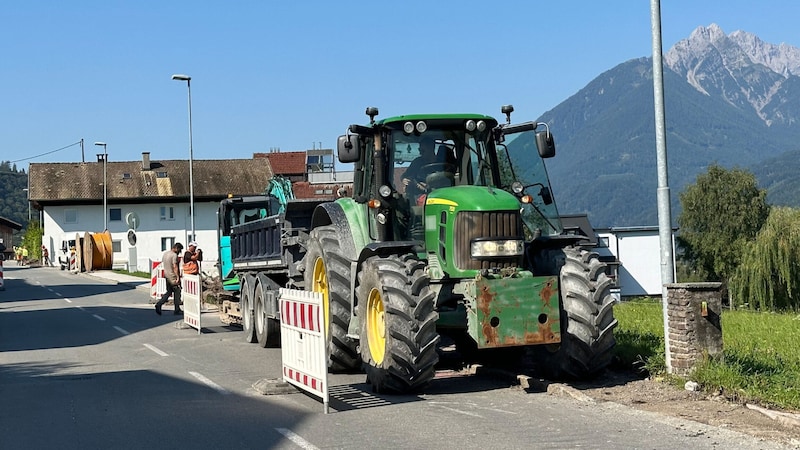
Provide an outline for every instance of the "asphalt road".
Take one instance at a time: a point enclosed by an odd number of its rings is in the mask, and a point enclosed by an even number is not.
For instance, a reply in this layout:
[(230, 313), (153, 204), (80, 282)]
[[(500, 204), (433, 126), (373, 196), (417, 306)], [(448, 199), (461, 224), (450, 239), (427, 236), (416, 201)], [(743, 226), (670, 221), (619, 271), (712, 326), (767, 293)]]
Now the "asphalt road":
[(5, 266), (5, 290), (0, 292), (0, 449), (181, 448), (502, 448), (537, 449), (587, 448), (696, 449), (713, 448), (766, 449), (783, 447), (724, 429), (634, 410), (612, 403), (591, 404), (541, 393), (530, 393), (501, 380), (478, 376), (449, 377), (443, 371), (424, 394), (413, 396), (377, 396), (369, 391), (363, 374), (331, 375), (331, 413), (326, 415), (319, 400), (299, 392), (263, 396), (253, 385), (262, 380), (278, 380), (281, 372), (280, 349), (265, 349), (246, 343), (239, 328), (222, 326), (214, 313), (205, 313), (203, 335), (182, 326), (167, 306), (162, 317), (155, 314), (146, 291), (48, 268), (18, 268)]

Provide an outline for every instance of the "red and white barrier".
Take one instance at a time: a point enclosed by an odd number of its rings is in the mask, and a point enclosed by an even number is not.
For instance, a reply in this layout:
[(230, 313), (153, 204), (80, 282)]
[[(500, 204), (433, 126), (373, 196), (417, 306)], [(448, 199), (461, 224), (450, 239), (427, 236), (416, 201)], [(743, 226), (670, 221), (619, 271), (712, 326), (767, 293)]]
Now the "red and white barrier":
[(321, 293), (281, 288), (279, 296), (281, 316), (281, 339), (283, 380), (321, 398), (323, 402), (324, 413), (328, 414), (329, 400), (327, 369), (327, 347), (324, 332), (324, 319)]
[(152, 259), (150, 263), (151, 269), (151, 287), (150, 294), (151, 298), (156, 299), (160, 298), (166, 291), (166, 282), (163, 269), (161, 266), (161, 261), (152, 261)]
[(201, 292), (202, 288), (199, 275), (184, 275), (181, 279), (181, 283), (182, 293), (181, 298), (183, 303), (184, 319), (184, 323), (198, 330), (198, 334), (202, 334), (201, 315)]
[(4, 260), (0, 259), (0, 291), (5, 290), (4, 285), (3, 265), (3, 261)]

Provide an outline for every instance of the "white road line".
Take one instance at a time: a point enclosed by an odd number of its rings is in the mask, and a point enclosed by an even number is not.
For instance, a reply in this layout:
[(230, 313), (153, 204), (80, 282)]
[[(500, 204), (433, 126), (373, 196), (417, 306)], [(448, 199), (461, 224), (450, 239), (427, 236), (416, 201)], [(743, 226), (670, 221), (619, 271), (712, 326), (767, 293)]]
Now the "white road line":
[(107, 320), (102, 317), (96, 314), (93, 314), (93, 318), (94, 317), (97, 319), (101, 321), (104, 321)]
[(437, 405), (438, 407), (457, 413), (473, 417), (482, 418), (484, 418), (483, 417), (477, 414), (468, 412), (445, 406), (441, 405)]
[(190, 371), (189, 373), (197, 379), (218, 392), (223, 395), (228, 395), (230, 392), (225, 389), (206, 377), (199, 373)]
[(169, 356), (167, 353), (159, 349), (152, 345), (148, 344), (143, 344), (145, 347), (159, 355), (164, 357)]
[(318, 448), (290, 430), (285, 428), (276, 428), (274, 429), (300, 447), (306, 450), (318, 450)]
[(63, 297), (63, 295), (61, 293), (57, 292), (55, 292), (55, 294), (61, 297)]
[(131, 334), (127, 331), (117, 326), (113, 326), (113, 328), (117, 330), (119, 332), (124, 335), (128, 335)]
[(56, 292), (51, 288), (47, 288), (48, 291), (54, 293)]

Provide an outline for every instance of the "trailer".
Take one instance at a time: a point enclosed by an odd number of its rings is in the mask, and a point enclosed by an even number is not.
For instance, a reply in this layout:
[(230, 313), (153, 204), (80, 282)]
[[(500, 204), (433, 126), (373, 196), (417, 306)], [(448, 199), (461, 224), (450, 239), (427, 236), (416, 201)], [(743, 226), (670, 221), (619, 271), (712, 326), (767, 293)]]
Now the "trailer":
[(227, 324), (239, 324), (244, 328), (246, 341), (265, 347), (279, 346), (280, 336), (280, 313), (278, 301), (279, 288), (284, 287), (302, 288), (302, 271), (301, 262), (305, 252), (304, 244), (307, 240), (314, 208), (328, 199), (294, 199), (289, 195), (232, 196), (220, 202), (218, 213), (218, 239), (222, 285), (227, 299), (223, 301), (220, 310), (220, 319)]

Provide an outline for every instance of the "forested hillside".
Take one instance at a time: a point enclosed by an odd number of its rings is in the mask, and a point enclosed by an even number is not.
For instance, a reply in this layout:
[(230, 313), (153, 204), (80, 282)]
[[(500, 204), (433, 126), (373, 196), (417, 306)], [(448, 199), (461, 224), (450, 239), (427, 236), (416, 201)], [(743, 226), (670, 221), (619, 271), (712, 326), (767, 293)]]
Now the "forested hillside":
[(0, 217), (11, 220), (20, 224), (25, 228), (28, 222), (28, 211), (27, 192), (23, 190), (27, 188), (28, 180), (27, 173), (23, 170), (18, 170), (15, 164), (3, 160), (0, 164)]

